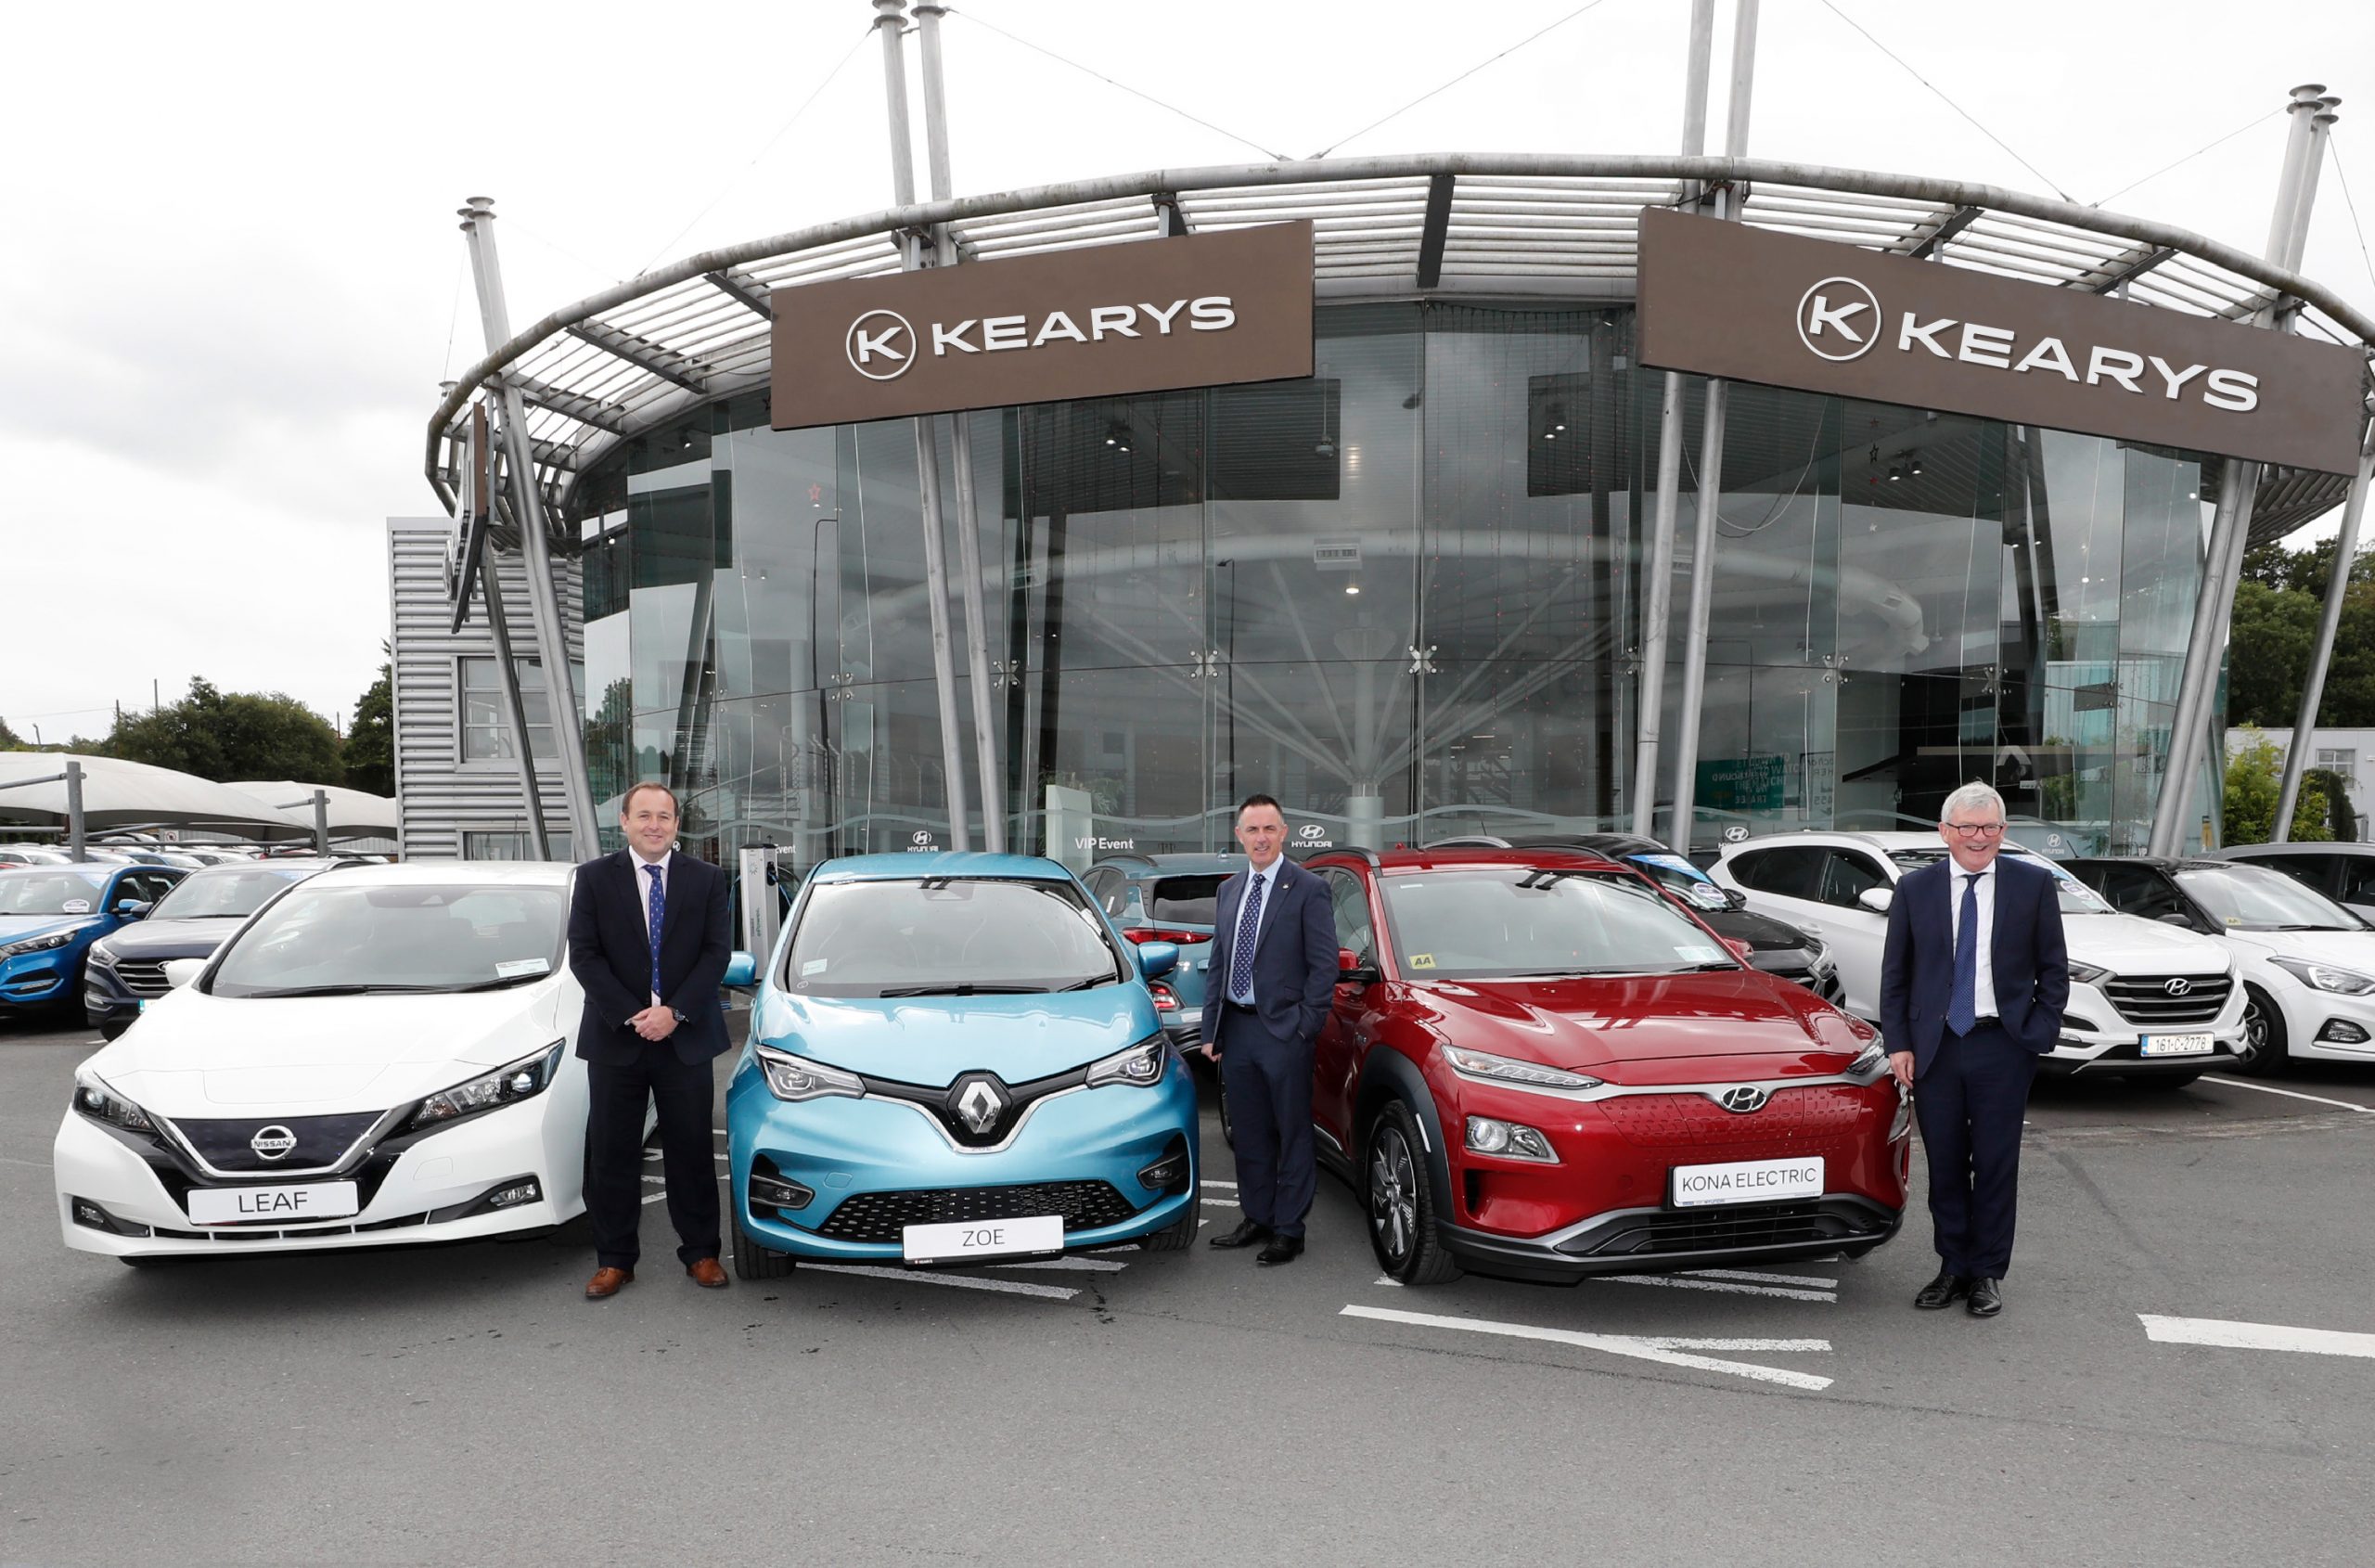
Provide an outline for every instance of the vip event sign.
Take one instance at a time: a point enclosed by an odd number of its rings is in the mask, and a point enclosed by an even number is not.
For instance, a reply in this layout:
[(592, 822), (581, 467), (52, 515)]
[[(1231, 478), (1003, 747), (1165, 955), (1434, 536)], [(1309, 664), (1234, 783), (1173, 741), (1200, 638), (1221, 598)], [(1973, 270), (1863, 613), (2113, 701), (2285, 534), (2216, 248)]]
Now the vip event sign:
[(1123, 393), (1306, 377), (1313, 373), (1313, 229), (1306, 221), (775, 289), (771, 425), (778, 430)]
[(1643, 365), (2336, 472), (2351, 472), (2357, 459), (2362, 359), (2356, 351), (2244, 325), (1653, 208), (1642, 212), (1639, 235), (1639, 349)]

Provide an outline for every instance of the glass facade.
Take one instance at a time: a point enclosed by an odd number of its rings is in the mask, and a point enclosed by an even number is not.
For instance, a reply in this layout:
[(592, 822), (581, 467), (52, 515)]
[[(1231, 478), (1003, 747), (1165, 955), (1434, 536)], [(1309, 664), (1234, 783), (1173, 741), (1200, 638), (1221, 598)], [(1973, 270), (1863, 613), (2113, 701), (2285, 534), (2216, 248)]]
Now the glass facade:
[[(1099, 851), (1224, 848), (1233, 801), (1256, 789), (1280, 796), (1308, 842), (1394, 844), (1462, 832), (1535, 832), (1629, 826), (1641, 591), (1663, 377), (1634, 366), (1630, 309), (1409, 303), (1323, 306), (1312, 379), (980, 412), (968, 418), (1008, 842), (1083, 866)], [(1958, 782), (1995, 782), (2020, 820), (2052, 825), (2073, 852), (2139, 850), (2161, 776), (2217, 469), (2199, 456), (1956, 416), (1745, 385), (1734, 387), (1727, 427), (1693, 842), (1728, 827), (1926, 827)], [(576, 491), (585, 549), (586, 733), (600, 814), (634, 778), (666, 778), (687, 797), (689, 836), (712, 854), (773, 841), (801, 863), (945, 835), (947, 792), (932, 671), (913, 426), (905, 421), (776, 433), (761, 391), (634, 441)], [(1700, 439), (1698, 388), (1689, 396), (1665, 733), (1675, 734)], [(980, 842), (961, 606), (952, 595), (969, 791)], [(943, 495), (954, 498), (952, 442), (942, 441)]]

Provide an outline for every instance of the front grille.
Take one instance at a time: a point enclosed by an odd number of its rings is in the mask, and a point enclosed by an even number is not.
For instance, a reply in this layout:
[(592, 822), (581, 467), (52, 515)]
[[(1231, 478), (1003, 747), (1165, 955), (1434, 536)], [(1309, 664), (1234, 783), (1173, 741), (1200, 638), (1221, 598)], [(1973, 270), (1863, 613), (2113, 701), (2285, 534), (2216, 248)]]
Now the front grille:
[(817, 1229), (828, 1240), (871, 1243), (899, 1243), (905, 1225), (970, 1222), (1059, 1215), (1067, 1232), (1092, 1229), (1123, 1222), (1136, 1212), (1116, 1189), (1107, 1182), (1088, 1180), (982, 1188), (927, 1189), (862, 1193), (844, 1200)]
[(1807, 1141), (1840, 1141), (1863, 1120), (1881, 1113), (1854, 1088), (1829, 1084), (1778, 1090), (1760, 1111), (1736, 1114), (1697, 1093), (1621, 1096), (1599, 1101), (1599, 1108), (1623, 1137), (1635, 1147), (1700, 1152), (1738, 1146), (1783, 1152), (1812, 1152)]
[[(2223, 974), (2205, 976), (2118, 977), (2103, 982), (2101, 988), (2125, 1020), (2142, 1028), (2204, 1024), (2214, 1022), (2226, 1008), (2232, 987), (2231, 979)], [(2171, 995), (2169, 985), (2181, 980), (2186, 987), (2182, 995)]]
[(1810, 1203), (1717, 1208), (1690, 1213), (1648, 1215), (1590, 1245), (1588, 1255), (1654, 1255), (1785, 1245), (1844, 1242), (1886, 1229), (1880, 1215), (1855, 1216)]
[(122, 960), (114, 965), (114, 972), (128, 992), (136, 996), (146, 998), (164, 996), (170, 988), (164, 975), (162, 960), (143, 961)]
[[(315, 1169), (334, 1165), (383, 1114), (380, 1111), (306, 1117), (245, 1117), (234, 1119), (185, 1119), (172, 1123), (206, 1163), (218, 1171), (260, 1174), (280, 1171)], [(260, 1130), (269, 1127), (286, 1128), (295, 1138), (295, 1147), (277, 1159), (266, 1160), (250, 1144)]]

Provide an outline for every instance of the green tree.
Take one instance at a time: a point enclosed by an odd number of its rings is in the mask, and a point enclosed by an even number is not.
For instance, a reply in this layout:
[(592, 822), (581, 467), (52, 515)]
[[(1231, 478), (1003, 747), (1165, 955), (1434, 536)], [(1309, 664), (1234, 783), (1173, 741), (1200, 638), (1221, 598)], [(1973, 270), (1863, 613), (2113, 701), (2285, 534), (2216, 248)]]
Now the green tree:
[(2329, 824), (2331, 838), (2338, 842), (2352, 842), (2357, 838), (2356, 812), (2348, 791), (2348, 781), (2338, 772), (2323, 768), (2308, 768), (2304, 775), (2304, 789), (2315, 787), (2323, 792), (2329, 803)]
[(0, 718), (0, 750), (23, 750), (30, 749), (27, 745), (7, 725), (5, 718)]
[(201, 677), (193, 679), (187, 696), (173, 705), (119, 718), (101, 748), (105, 754), (184, 771), (213, 780), (289, 778), (311, 783), (343, 778), (340, 738), (327, 720), (284, 694), (225, 693)]
[[(2227, 704), (2229, 725), (2288, 728), (2294, 722), (2318, 625), (2320, 604), (2308, 594), (2272, 587), (2258, 580), (2239, 584), (2230, 627)], [(2330, 713), (2330, 695), (2324, 706)]]
[[(392, 796), (395, 789), (392, 726), (392, 664), (384, 662), (375, 682), (357, 699), (343, 746), (344, 782), (348, 787), (383, 796)], [(383, 642), (383, 654), (390, 651)]]
[[(2231, 845), (2269, 842), (2279, 797), (2283, 752), (2254, 726), (2247, 725), (2241, 744), (2227, 756), (2222, 815), (2222, 843)], [(2289, 838), (2297, 842), (2330, 841), (2329, 798), (2310, 778), (2304, 779)]]

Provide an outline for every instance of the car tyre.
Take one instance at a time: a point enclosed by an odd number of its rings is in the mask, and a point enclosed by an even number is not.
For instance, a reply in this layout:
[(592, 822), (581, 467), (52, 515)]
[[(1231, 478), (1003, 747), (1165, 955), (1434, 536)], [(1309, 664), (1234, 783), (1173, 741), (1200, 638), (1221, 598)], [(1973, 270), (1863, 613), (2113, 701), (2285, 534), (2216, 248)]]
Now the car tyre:
[(2289, 1061), (2288, 1035), (2281, 1007), (2266, 993), (2255, 985), (2247, 985), (2243, 1040), (2232, 1070), (2250, 1076), (2267, 1076), (2282, 1071)]
[(1443, 1245), (1435, 1225), (1438, 1209), (1414, 1113), (1403, 1099), (1390, 1099), (1379, 1109), (1364, 1142), (1362, 1201), (1374, 1253), (1387, 1276), (1406, 1286), (1447, 1283), (1460, 1277), (1462, 1268)]
[(1141, 1244), (1148, 1252), (1176, 1252), (1189, 1250), (1196, 1240), (1201, 1222), (1201, 1203), (1200, 1189), (1191, 1190), (1189, 1201), (1180, 1219), (1174, 1224), (1144, 1238)]
[(132, 1025), (132, 1019), (109, 1019), (97, 1023), (96, 1028), (103, 1039), (111, 1042), (122, 1036)]
[(738, 1216), (734, 1222), (733, 1250), (735, 1271), (738, 1277), (746, 1281), (781, 1279), (790, 1275), (796, 1266), (791, 1255), (763, 1247), (750, 1236)]

